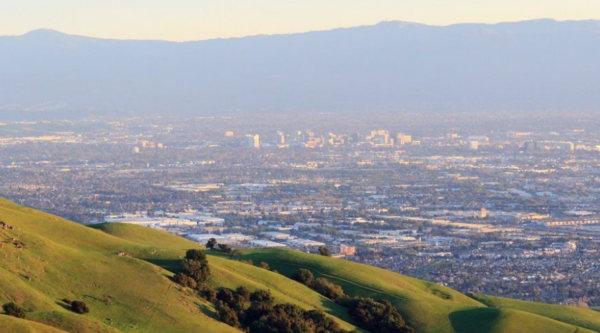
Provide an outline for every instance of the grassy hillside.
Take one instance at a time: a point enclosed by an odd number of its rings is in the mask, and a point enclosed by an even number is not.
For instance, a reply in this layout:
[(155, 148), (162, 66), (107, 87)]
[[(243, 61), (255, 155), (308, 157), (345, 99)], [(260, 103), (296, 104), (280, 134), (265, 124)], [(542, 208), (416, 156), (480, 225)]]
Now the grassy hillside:
[(592, 331), (580, 328), (544, 317), (529, 313), (515, 310), (496, 308), (477, 308), (477, 309), (455, 312), (450, 315), (453, 328), (456, 332), (467, 333), (479, 333), (483, 332), (492, 333), (502, 333), (506, 332), (517, 333), (530, 333), (532, 332), (555, 333), (567, 332), (590, 333), (594, 332)]
[(478, 294), (472, 295), (472, 297), (477, 300), (488, 306), (493, 307), (512, 309), (528, 312), (554, 319), (566, 323), (575, 325), (595, 331), (600, 331), (600, 313), (594, 310), (576, 307), (537, 303), (519, 300), (509, 299)]
[[(212, 306), (189, 294), (168, 279), (172, 273), (142, 260), (117, 256), (115, 252), (122, 248), (134, 249), (136, 245), (113, 236), (46, 214), (27, 209), (3, 200), (0, 203), (0, 220), (13, 226), (14, 230), (0, 230), (0, 241), (4, 246), (0, 250), (0, 304), (12, 301), (23, 305), (29, 313), (28, 319), (71, 332), (194, 332), (199, 327), (205, 327), (204, 332), (233, 332), (237, 331), (213, 319)], [(71, 312), (60, 299), (84, 300), (92, 308), (88, 315), (77, 315)], [(14, 245), (15, 240), (25, 247), (19, 248)]]
[[(493, 305), (474, 297), (470, 297), (448, 288), (381, 269), (341, 260), (337, 260), (290, 250), (270, 249), (266, 250), (246, 250), (243, 256), (231, 258), (218, 252), (210, 252), (209, 261), (224, 266), (229, 260), (230, 264), (238, 260), (251, 260), (257, 265), (263, 260), (280, 273), (290, 278), (299, 268), (308, 268), (317, 276), (322, 276), (343, 286), (345, 291), (350, 295), (389, 299), (400, 311), (405, 318), (421, 332), (576, 332), (593, 332), (575, 327), (576, 322), (564, 320), (558, 317), (526, 310), (521, 311), (513, 306), (495, 310)], [(189, 247), (190, 242), (179, 237), (165, 233), (153, 236), (158, 231), (122, 224), (105, 224), (97, 227), (106, 232), (130, 241), (151, 245), (180, 252)], [(572, 308), (536, 303), (531, 303), (536, 311), (547, 306), (572, 310)], [(265, 271), (266, 276), (270, 280), (274, 276)], [(599, 313), (592, 312), (590, 318)], [(258, 280), (264, 278), (257, 275)], [(291, 289), (286, 287), (283, 291)]]
[(0, 316), (0, 332), (23, 333), (64, 333), (66, 332), (52, 327), (37, 323), (22, 319), (15, 318), (6, 316)]
[[(202, 246), (176, 236), (148, 228), (119, 224), (105, 224), (89, 228), (46, 214), (22, 207), (0, 199), (0, 220), (15, 228), (11, 230), (0, 230), (0, 260), (0, 304), (12, 301), (22, 305), (27, 311), (27, 321), (0, 315), (0, 328), (9, 327), (11, 332), (239, 332), (217, 321), (214, 307), (190, 291), (175, 284), (169, 279), (179, 268), (186, 250)], [(365, 265), (288, 250), (250, 250), (237, 258), (210, 251), (209, 262), (213, 274), (209, 282), (212, 286), (234, 288), (242, 285), (251, 290), (270, 289), (277, 302), (291, 303), (306, 309), (319, 309), (329, 314), (345, 329), (354, 329), (345, 308), (323, 297), (307, 287), (288, 278), (300, 268), (308, 268), (315, 274), (342, 285), (348, 295), (389, 299), (408, 322), (421, 333), (446, 332), (450, 333), (543, 332), (557, 333), (600, 332), (600, 324), (593, 311), (502, 299), (480, 295), (470, 297), (448, 288)], [(86, 301), (92, 311), (85, 315), (75, 314), (62, 302), (63, 298)], [(240, 262), (241, 258), (255, 263), (266, 262), (278, 273)], [(116, 256), (117, 251), (126, 251), (131, 257)]]
[[(240, 259), (258, 262), (264, 261), (279, 272), (290, 277), (300, 268), (310, 269), (318, 277), (324, 277), (342, 286), (347, 294), (354, 296), (361, 296), (390, 300), (411, 326), (415, 327), (420, 332), (544, 332), (583, 332), (600, 331), (595, 325), (600, 323), (600, 313), (588, 310), (529, 302), (530, 308), (511, 306), (500, 304), (491, 304), (476, 297), (472, 298), (448, 288), (420, 280), (411, 278), (385, 270), (342, 260), (337, 260), (292, 250), (268, 249), (246, 251)], [(562, 316), (543, 310), (548, 308), (566, 309)], [(522, 325), (520, 321), (526, 321), (532, 325)], [(583, 326), (591, 331), (582, 330)], [(582, 317), (578, 318), (580, 312)]]
[(242, 258), (252, 260), (257, 263), (262, 261), (267, 262), (270, 266), (286, 276), (290, 277), (297, 272), (299, 268), (308, 268), (318, 277), (323, 277), (342, 286), (346, 293), (353, 296), (371, 297), (377, 299), (385, 298), (391, 301), (410, 325), (414, 327), (420, 332), (454, 332), (449, 314), (458, 311), (480, 307), (484, 305), (462, 294), (451, 289), (424, 281), (411, 278), (385, 270), (342, 260), (336, 260), (324, 257), (291, 250), (248, 250)]
[[(5, 245), (0, 251), (3, 261), (0, 267), (0, 304), (13, 301), (24, 306), (29, 312), (28, 319), (70, 332), (195, 332), (201, 327), (203, 332), (237, 332), (234, 329), (215, 320), (215, 311), (212, 305), (194, 296), (192, 292), (184, 289), (168, 280), (178, 268), (185, 251), (200, 246), (178, 237), (146, 228), (130, 226), (110, 225), (103, 230), (92, 229), (2, 200), (0, 204), (0, 219), (15, 228), (0, 231), (0, 241)], [(253, 266), (221, 258), (211, 258), (210, 263), (214, 275), (209, 282), (216, 287), (235, 287), (244, 285), (251, 290), (270, 289), (278, 302), (292, 303), (307, 309), (320, 309), (335, 316), (342, 327), (350, 330), (355, 329), (343, 308), (302, 285), (275, 273)], [(61, 302), (63, 298), (83, 300), (93, 309), (90, 314), (83, 316), (74, 314)], [(19, 249), (12, 244), (13, 239), (22, 242), (26, 247)], [(118, 257), (117, 251), (124, 251), (132, 257)], [(136, 238), (128, 241), (127, 232)]]
[[(213, 273), (209, 283), (216, 287), (235, 288), (242, 285), (253, 291), (259, 289), (267, 289), (272, 292), (277, 301), (294, 304), (306, 309), (319, 309), (336, 317), (336, 321), (344, 328), (350, 330), (357, 328), (349, 323), (350, 319), (346, 312), (346, 309), (315, 292), (302, 284), (270, 271), (223, 257), (215, 256), (209, 256), (209, 262)], [(123, 224), (116, 224), (112, 223), (93, 226), (96, 228), (110, 234), (144, 246), (154, 246), (162, 250), (154, 252), (155, 256), (147, 259), (149, 261), (161, 266), (174, 270), (178, 269), (182, 258), (186, 250), (198, 246), (198, 244), (174, 235), (146, 228)]]

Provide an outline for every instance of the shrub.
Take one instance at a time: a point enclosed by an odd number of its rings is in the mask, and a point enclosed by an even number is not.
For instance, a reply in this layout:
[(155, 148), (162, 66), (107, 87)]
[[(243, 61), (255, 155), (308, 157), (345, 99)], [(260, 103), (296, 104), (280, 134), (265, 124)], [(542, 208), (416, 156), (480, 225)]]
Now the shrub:
[(312, 284), (314, 277), (311, 271), (306, 269), (301, 269), (295, 274), (294, 279), (310, 287)]
[(206, 246), (207, 248), (212, 250), (217, 244), (217, 242), (215, 238), (210, 238), (207, 243)]
[(195, 289), (198, 287), (197, 282), (192, 278), (186, 274), (182, 272), (180, 272), (176, 274), (174, 278), (177, 283), (184, 287)]
[(353, 319), (358, 323), (360, 327), (373, 332), (390, 333), (416, 333), (416, 331), (407, 325), (401, 316), (388, 300), (376, 301), (369, 298), (355, 298), (347, 302), (348, 312)]
[(187, 275), (191, 278), (198, 284), (202, 284), (207, 281), (210, 275), (210, 269), (208, 263), (206, 259), (202, 260), (196, 260), (186, 259), (183, 263), (183, 268), (182, 272)]
[(269, 264), (265, 262), (261, 262), (260, 265), (261, 268), (268, 270), (270, 270), (270, 268)]
[[(251, 294), (245, 287), (238, 287), (234, 294), (235, 299), (233, 307), (224, 302), (219, 300), (215, 305), (221, 321), (239, 329), (244, 332), (255, 333), (347, 333), (330, 317), (321, 311), (314, 310), (306, 311), (300, 307), (292, 304), (280, 304), (274, 305), (274, 299), (269, 291), (258, 290)], [(252, 303), (243, 302), (249, 297)], [(228, 292), (222, 292), (223, 296)]]
[(185, 259), (193, 261), (198, 261), (203, 262), (207, 261), (206, 256), (203, 252), (203, 251), (196, 249), (191, 249), (186, 252), (186, 256)]
[(71, 304), (71, 309), (76, 313), (81, 314), (85, 314), (90, 312), (90, 310), (89, 308), (84, 302), (80, 301), (73, 301)]
[(3, 309), (6, 314), (7, 315), (19, 318), (25, 318), (26, 315), (24, 309), (12, 302), (4, 305), (3, 304)]
[(264, 303), (273, 304), (274, 300), (274, 299), (270, 291), (262, 290), (258, 290), (251, 294), (250, 299), (253, 302), (259, 302)]
[(240, 301), (249, 301), (251, 296), (251, 292), (246, 288), (243, 286), (241, 286), (236, 289), (236, 293)]
[(320, 255), (325, 256), (326, 256), (330, 257), (331, 255), (329, 249), (326, 247), (319, 247), (318, 250)]
[(235, 311), (233, 310), (227, 305), (221, 301), (217, 301), (216, 308), (219, 314), (219, 317), (221, 321), (233, 327), (237, 328), (241, 327), (239, 319)]
[(344, 299), (345, 295), (343, 290), (341, 286), (330, 282), (323, 278), (316, 278), (312, 284), (312, 288), (316, 291), (322, 295), (335, 301), (340, 301)]
[(323, 311), (317, 310), (310, 310), (304, 314), (305, 319), (313, 322), (315, 326), (315, 332), (343, 332), (338, 323), (337, 323), (330, 317), (326, 315)]
[(206, 287), (203, 292), (204, 294), (204, 298), (211, 303), (216, 301), (217, 299), (217, 294), (216, 290), (212, 287)]
[(219, 244), (218, 246), (221, 251), (226, 253), (230, 253), (232, 252), (232, 248), (229, 245), (225, 244)]
[(234, 300), (234, 296), (232, 292), (230, 290), (223, 288), (221, 288), (218, 292), (216, 297), (218, 298), (216, 299), (230, 306), (232, 305)]

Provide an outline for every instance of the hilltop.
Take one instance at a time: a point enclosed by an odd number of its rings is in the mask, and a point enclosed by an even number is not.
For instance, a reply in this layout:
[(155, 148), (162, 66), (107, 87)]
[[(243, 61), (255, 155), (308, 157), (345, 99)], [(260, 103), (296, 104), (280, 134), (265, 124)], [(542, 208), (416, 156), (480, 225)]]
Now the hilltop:
[(556, 21), (547, 19), (510, 23), (437, 26), (391, 21), (375, 25), (295, 34), (184, 42), (146, 41), (101, 39), (70, 35), (50, 30), (37, 30), (21, 36), (0, 36), (0, 75), (3, 79), (0, 91), (0, 119), (30, 117), (47, 118), (58, 113), (62, 117), (70, 114), (104, 114), (108, 111), (137, 115), (192, 114), (215, 114), (259, 111), (264, 112), (293, 113), (310, 111), (351, 112), (413, 110), (418, 111), (545, 110), (594, 110), (600, 101), (600, 67), (596, 65), (600, 52), (600, 21)]
[[(173, 235), (147, 228), (121, 224), (105, 224), (90, 228), (0, 199), (0, 221), (11, 227), (0, 229), (0, 259), (0, 304), (15, 302), (27, 311), (26, 321), (0, 314), (0, 331), (27, 332), (240, 332), (220, 322), (214, 305), (197, 295), (194, 291), (174, 283), (171, 278), (180, 268), (186, 250), (201, 247), (197, 244)], [(466, 295), (445, 287), (370, 266), (288, 250), (249, 250), (238, 256), (230, 256), (217, 251), (207, 251), (212, 275), (208, 282), (211, 287), (234, 289), (243, 285), (251, 291), (270, 290), (277, 303), (289, 303), (306, 310), (320, 309), (345, 330), (357, 329), (345, 307), (328, 299), (291, 278), (301, 268), (309, 269), (317, 277), (323, 277), (341, 286), (347, 295), (388, 299), (408, 324), (419, 332), (480, 332), (600, 332), (600, 316), (592, 310), (502, 299), (483, 295)], [(62, 302), (64, 298), (85, 301), (92, 310), (84, 315), (75, 314)], [(249, 260), (268, 263), (270, 270), (247, 264)]]

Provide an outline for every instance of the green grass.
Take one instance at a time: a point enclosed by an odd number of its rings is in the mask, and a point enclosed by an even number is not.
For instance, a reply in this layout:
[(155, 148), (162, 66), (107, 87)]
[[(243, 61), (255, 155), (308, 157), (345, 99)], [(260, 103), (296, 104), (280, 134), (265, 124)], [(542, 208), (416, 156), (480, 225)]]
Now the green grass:
[[(0, 199), (0, 220), (14, 226), (15, 230), (0, 230), (0, 241), (5, 245), (0, 250), (0, 304), (13, 301), (22, 305), (27, 311), (27, 320), (18, 320), (0, 314), (0, 328), (9, 327), (11, 332), (94, 332), (107, 333), (130, 332), (239, 332), (217, 321), (214, 306), (195, 296), (194, 292), (174, 284), (170, 278), (179, 268), (186, 250), (202, 246), (179, 237), (149, 228), (120, 224), (105, 224), (89, 228)], [(208, 283), (216, 287), (236, 288), (242, 284), (251, 290), (269, 289), (278, 302), (293, 303), (305, 309), (319, 309), (329, 314), (347, 330), (354, 329), (346, 309), (289, 278), (300, 268), (308, 268), (315, 274), (342, 285), (348, 295), (390, 300), (408, 322), (421, 333), (499, 333), (539, 332), (547, 333), (600, 332), (600, 324), (595, 311), (511, 300), (479, 295), (468, 296), (448, 288), (373, 267), (289, 250), (250, 250), (238, 258), (209, 251), (208, 260), (213, 274)], [(73, 314), (63, 302), (63, 298), (83, 300), (91, 307), (91, 313), (84, 315)], [(240, 261), (251, 260), (257, 265), (262, 261), (267, 262), (278, 274)], [(8, 241), (13, 238), (23, 242), (26, 248), (18, 249)], [(122, 249), (131, 257), (120, 257), (115, 254)]]
[(595, 331), (600, 331), (600, 313), (594, 310), (576, 307), (538, 303), (490, 296), (478, 294), (475, 294), (471, 297), (491, 307), (495, 307), (513, 309), (528, 312), (553, 319), (559, 321)]
[(338, 260), (291, 250), (273, 249), (247, 251), (240, 259), (251, 260), (255, 263), (266, 262), (274, 269), (288, 277), (292, 277), (300, 268), (308, 268), (317, 277), (324, 277), (333, 282), (341, 285), (346, 293), (352, 296), (370, 297), (376, 299), (388, 299), (398, 310), (408, 323), (420, 332), (454, 332), (450, 320), (449, 315), (454, 312), (477, 307), (483, 307), (484, 305), (466, 296), (451, 289), (424, 281), (407, 277), (382, 269), (342, 260)]
[[(319, 309), (333, 316), (336, 321), (346, 330), (358, 329), (349, 323), (350, 319), (345, 308), (320, 295), (309, 288), (297, 282), (279, 274), (223, 257), (215, 256), (208, 257), (212, 273), (209, 283), (215, 287), (224, 287), (232, 289), (242, 285), (253, 291), (259, 289), (270, 290), (278, 302), (295, 304), (305, 309)], [(109, 223), (93, 226), (95, 228), (140, 245), (157, 247), (162, 250), (154, 252), (154, 257), (145, 259), (162, 267), (177, 270), (187, 249), (198, 247), (198, 244), (177, 236), (148, 228), (122, 224)]]
[[(318, 277), (324, 277), (342, 286), (348, 295), (390, 300), (410, 325), (414, 327), (420, 332), (447, 332), (451, 333), (474, 332), (482, 333), (507, 332), (561, 332), (570, 333), (576, 330), (583, 332), (600, 331), (597, 327), (589, 324), (598, 322), (600, 318), (595, 311), (529, 302), (530, 308), (516, 308), (512, 302), (510, 307), (503, 304), (491, 304), (486, 300), (468, 296), (448, 288), (420, 280), (411, 278), (385, 270), (342, 260), (338, 260), (291, 250), (275, 249), (245, 251), (239, 259), (252, 260), (256, 263), (263, 261), (268, 263), (272, 268), (289, 277), (296, 273), (299, 268), (308, 268)], [(543, 310), (548, 308), (563, 309), (562, 317)]]
[(456, 312), (450, 315), (452, 325), (456, 332), (467, 333), (479, 333), (483, 332), (492, 333), (502, 333), (506, 332), (517, 333), (529, 333), (533, 332), (548, 333), (576, 332), (583, 333), (593, 333), (591, 331), (533, 314), (516, 310), (495, 308), (479, 308), (475, 309)]
[[(0, 303), (14, 301), (25, 306), (29, 319), (71, 332), (191, 332), (202, 326), (204, 332), (237, 332), (234, 329), (215, 320), (213, 307), (170, 281), (172, 273), (145, 261), (134, 258), (119, 257), (115, 254), (120, 248), (142, 253), (154, 253), (146, 247), (46, 214), (27, 209), (3, 200), (0, 203), (0, 220), (12, 225), (16, 229), (0, 231), (0, 242), (5, 242), (14, 237), (27, 245), (21, 250), (6, 242), (0, 252)], [(84, 300), (92, 308), (88, 315), (74, 315), (60, 299)]]
[(21, 333), (65, 333), (65, 331), (38, 323), (32, 322), (28, 320), (20, 319), (15, 318), (6, 316), (0, 316), (0, 332)]

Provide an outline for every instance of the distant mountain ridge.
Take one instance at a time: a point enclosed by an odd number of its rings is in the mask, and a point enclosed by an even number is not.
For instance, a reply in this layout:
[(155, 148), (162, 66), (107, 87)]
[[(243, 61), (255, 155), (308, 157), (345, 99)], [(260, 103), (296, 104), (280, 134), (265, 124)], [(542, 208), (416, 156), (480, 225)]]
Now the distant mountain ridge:
[(301, 111), (328, 111), (349, 112), (415, 110), (434, 111), (521, 110), (595, 110), (600, 104), (600, 65), (600, 21), (557, 21), (544, 19), (510, 23), (436, 26), (394, 21), (383, 22), (376, 25), (294, 34), (182, 42), (120, 40), (92, 38), (64, 34), (51, 30), (36, 30), (21, 36), (0, 36), (0, 118), (7, 113), (62, 111), (97, 113), (112, 111), (140, 114), (184, 113), (189, 114), (246, 111), (296, 112)]

